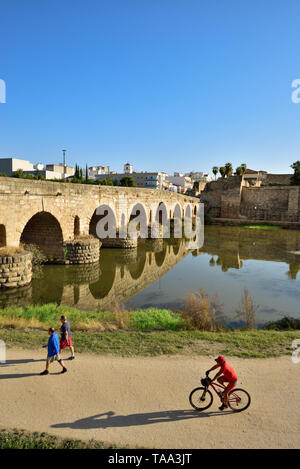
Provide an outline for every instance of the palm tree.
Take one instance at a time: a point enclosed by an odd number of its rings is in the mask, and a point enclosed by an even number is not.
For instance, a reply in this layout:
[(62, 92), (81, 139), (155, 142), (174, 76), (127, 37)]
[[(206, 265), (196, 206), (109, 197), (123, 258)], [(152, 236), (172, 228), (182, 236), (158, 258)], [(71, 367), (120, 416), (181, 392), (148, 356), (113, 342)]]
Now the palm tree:
[(226, 163), (225, 166), (225, 175), (228, 177), (232, 176), (233, 171), (232, 164), (230, 163)]
[(225, 178), (226, 172), (226, 168), (223, 166), (219, 168), (219, 172), (220, 172), (222, 178)]
[(219, 168), (216, 166), (215, 165), (212, 169), (213, 174), (215, 175), (215, 180), (217, 175), (218, 174)]
[(241, 176), (243, 175), (243, 168), (240, 166), (236, 168), (236, 175)]
[(243, 165), (242, 163), (240, 167), (242, 168), (242, 174), (244, 174), (247, 168), (247, 166), (244, 162)]

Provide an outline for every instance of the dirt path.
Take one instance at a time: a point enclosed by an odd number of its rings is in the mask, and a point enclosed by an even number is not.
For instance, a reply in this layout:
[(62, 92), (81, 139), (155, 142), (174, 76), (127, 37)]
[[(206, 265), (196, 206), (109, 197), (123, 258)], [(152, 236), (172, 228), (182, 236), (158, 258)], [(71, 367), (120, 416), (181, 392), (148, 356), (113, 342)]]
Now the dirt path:
[(247, 388), (252, 397), (252, 403), (247, 411), (237, 414), (219, 412), (217, 400), (208, 411), (198, 413), (191, 408), (188, 401), (189, 392), (199, 384), (198, 378), (201, 372), (212, 366), (213, 360), (206, 357), (192, 358), (183, 357), (129, 358), (112, 357), (80, 354), (73, 362), (66, 361), (68, 372), (63, 375), (57, 374), (61, 369), (57, 363), (52, 364), (48, 376), (37, 375), (44, 369), (44, 350), (32, 352), (8, 349), (7, 354), (7, 364), (0, 367), (0, 399), (1, 405), (0, 426), (4, 428), (21, 428), (33, 431), (45, 431), (65, 437), (100, 440), (115, 443), (119, 446), (158, 448), (300, 448), (300, 412), (299, 408), (300, 386), (300, 364), (293, 364), (290, 357), (258, 360), (232, 358), (230, 361), (237, 371), (240, 378), (239, 386)]

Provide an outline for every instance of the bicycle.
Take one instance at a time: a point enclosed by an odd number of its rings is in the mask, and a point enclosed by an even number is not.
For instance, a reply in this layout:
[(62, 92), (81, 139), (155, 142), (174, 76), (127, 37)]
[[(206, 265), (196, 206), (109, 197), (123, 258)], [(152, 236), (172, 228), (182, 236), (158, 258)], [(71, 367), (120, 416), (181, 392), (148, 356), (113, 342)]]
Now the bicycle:
[[(223, 404), (223, 399), (222, 392), (224, 392), (217, 388), (220, 388), (225, 391), (225, 386), (214, 382), (208, 377), (201, 379), (201, 383), (203, 387), (198, 387), (192, 390), (189, 396), (189, 401), (191, 405), (194, 409), (198, 411), (202, 411), (208, 409), (212, 405), (213, 401), (213, 393), (207, 388), (211, 387), (215, 392)], [(251, 398), (248, 392), (241, 388), (233, 388), (228, 394), (228, 405), (230, 409), (236, 412), (240, 412), (246, 410), (249, 406), (251, 402)]]

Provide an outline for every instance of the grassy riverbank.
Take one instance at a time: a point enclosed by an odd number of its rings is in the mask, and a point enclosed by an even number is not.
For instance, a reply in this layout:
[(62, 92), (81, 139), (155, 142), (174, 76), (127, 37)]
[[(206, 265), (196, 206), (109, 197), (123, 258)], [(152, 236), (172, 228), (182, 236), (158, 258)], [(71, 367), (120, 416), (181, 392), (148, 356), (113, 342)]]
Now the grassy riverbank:
[[(146, 310), (126, 311), (118, 308), (113, 312), (93, 312), (81, 311), (73, 308), (58, 306), (54, 303), (38, 306), (13, 307), (0, 310), (0, 339), (4, 340), (8, 347), (19, 347), (29, 349), (39, 349), (43, 345), (47, 343), (48, 337), (47, 331), (50, 326), (58, 330), (60, 326), (60, 315), (66, 314), (71, 323), (73, 340), (76, 352), (103, 354), (110, 354), (124, 356), (153, 356), (166, 354), (213, 355), (219, 353), (229, 356), (253, 358), (275, 357), (292, 353), (291, 345), (293, 340), (300, 338), (299, 321), (295, 320), (283, 321), (272, 324), (270, 330), (250, 328), (246, 329), (230, 329), (217, 323), (205, 308), (199, 314), (197, 310), (196, 316), (191, 304), (189, 310), (181, 313), (176, 313), (172, 311), (152, 308)], [(205, 303), (207, 297), (203, 296), (201, 301)], [(291, 330), (273, 330), (278, 328)], [(42, 356), (45, 351), (41, 350)]]
[[(259, 358), (276, 357), (284, 355), (291, 355), (292, 351), (291, 345), (293, 340), (300, 338), (300, 331), (273, 331), (263, 330), (241, 331), (240, 330), (223, 332), (187, 331), (162, 331), (144, 332), (126, 331), (104, 332), (91, 332), (73, 331), (72, 336), (75, 352), (102, 354), (110, 354), (120, 356), (144, 356), (173, 355), (177, 354), (184, 355), (210, 355), (223, 354), (227, 356), (235, 356), (245, 358)], [(0, 339), (4, 340), (8, 348), (17, 347), (28, 349), (40, 349), (42, 358), (45, 354), (45, 350), (40, 347), (47, 343), (48, 336), (46, 331), (32, 330), (18, 330), (2, 328), (0, 332)], [(63, 352), (63, 356), (67, 356), (69, 352)]]

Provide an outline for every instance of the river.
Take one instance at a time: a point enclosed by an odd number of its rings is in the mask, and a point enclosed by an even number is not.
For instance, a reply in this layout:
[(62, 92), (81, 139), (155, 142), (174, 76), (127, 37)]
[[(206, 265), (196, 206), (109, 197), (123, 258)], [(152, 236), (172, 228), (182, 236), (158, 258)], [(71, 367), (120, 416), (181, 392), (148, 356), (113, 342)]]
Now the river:
[(184, 240), (142, 240), (137, 249), (131, 250), (101, 249), (99, 264), (76, 266), (46, 265), (39, 267), (30, 286), (22, 289), (0, 292), (0, 307), (29, 304), (41, 304), (53, 302), (86, 310), (98, 311), (111, 309), (117, 304), (133, 309), (152, 307), (167, 308), (175, 310), (184, 306), (186, 295), (201, 288), (211, 295), (217, 292), (226, 318), (226, 323), (235, 326), (241, 325), (235, 313), (239, 306), (244, 287), (248, 288), (249, 293), (257, 306), (256, 319), (258, 325), (278, 319), (284, 315), (300, 318), (300, 230), (275, 230), (249, 229), (241, 227), (206, 226), (203, 247), (197, 251), (187, 251)]

